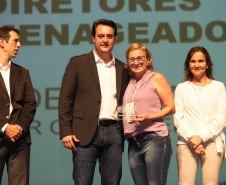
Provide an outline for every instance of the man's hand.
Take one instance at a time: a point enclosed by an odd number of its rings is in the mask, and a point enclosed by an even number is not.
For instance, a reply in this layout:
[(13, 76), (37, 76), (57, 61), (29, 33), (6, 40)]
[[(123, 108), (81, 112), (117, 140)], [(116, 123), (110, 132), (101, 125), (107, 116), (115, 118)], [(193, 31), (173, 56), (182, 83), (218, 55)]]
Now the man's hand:
[(189, 137), (188, 138), (189, 140), (188, 144), (191, 148), (195, 149), (196, 148), (203, 142), (202, 138), (198, 135), (193, 135)]
[(5, 139), (9, 139), (7, 140), (14, 142), (19, 139), (22, 135), (22, 131), (20, 127), (17, 125), (8, 125), (5, 130)]
[(73, 151), (77, 150), (76, 149), (75, 145), (74, 144), (74, 140), (75, 142), (79, 142), (79, 141), (76, 137), (75, 135), (68, 135), (70, 136), (66, 136), (62, 138), (62, 142), (65, 148), (71, 149)]

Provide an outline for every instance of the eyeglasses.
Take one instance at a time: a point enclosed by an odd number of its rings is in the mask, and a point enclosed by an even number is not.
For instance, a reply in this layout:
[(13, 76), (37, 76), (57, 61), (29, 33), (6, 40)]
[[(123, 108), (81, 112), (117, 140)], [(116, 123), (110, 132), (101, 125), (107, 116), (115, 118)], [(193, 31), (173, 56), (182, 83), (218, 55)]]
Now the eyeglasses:
[(147, 56), (139, 56), (136, 58), (129, 58), (127, 59), (130, 64), (136, 63), (135, 62), (136, 59), (138, 63), (139, 61), (139, 63), (142, 62), (144, 62), (144, 61), (146, 57)]

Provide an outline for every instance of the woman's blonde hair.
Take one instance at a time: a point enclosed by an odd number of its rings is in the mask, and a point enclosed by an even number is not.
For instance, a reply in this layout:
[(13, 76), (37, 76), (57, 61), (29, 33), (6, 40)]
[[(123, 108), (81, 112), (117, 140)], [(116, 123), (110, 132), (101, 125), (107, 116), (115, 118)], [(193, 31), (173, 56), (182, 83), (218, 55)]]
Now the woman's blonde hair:
[[(127, 62), (128, 64), (128, 57), (130, 52), (137, 50), (143, 50), (145, 52), (147, 60), (148, 60), (147, 65), (147, 69), (151, 71), (154, 71), (154, 69), (152, 65), (152, 55), (150, 51), (143, 45), (138, 43), (135, 43), (133, 44), (127, 49), (126, 54)], [(131, 73), (131, 71), (128, 65), (125, 65), (125, 67), (128, 71), (129, 72)]]

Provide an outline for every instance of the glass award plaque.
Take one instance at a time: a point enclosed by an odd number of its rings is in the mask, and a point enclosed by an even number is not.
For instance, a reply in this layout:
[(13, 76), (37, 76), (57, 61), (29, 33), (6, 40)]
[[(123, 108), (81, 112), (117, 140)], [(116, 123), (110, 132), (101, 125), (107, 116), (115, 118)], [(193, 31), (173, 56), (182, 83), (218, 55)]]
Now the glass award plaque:
[(116, 108), (116, 109), (118, 116), (118, 120), (123, 120), (123, 118), (125, 114), (125, 112), (122, 105), (118, 105)]
[(122, 120), (125, 119), (128, 123), (132, 123), (133, 121), (131, 120), (131, 116), (134, 115), (135, 115), (135, 109), (134, 102), (128, 104), (124, 107), (121, 105), (117, 106), (116, 109), (118, 116), (118, 120)]

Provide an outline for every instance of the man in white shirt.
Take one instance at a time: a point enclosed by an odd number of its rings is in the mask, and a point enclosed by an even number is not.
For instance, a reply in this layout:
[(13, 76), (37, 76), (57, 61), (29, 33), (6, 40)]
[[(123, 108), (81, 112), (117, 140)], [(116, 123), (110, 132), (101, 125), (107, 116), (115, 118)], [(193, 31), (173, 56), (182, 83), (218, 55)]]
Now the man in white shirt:
[(34, 92), (28, 70), (10, 61), (11, 58), (15, 58), (21, 46), (19, 35), (19, 30), (8, 26), (0, 27), (0, 108), (1, 106), (0, 113), (0, 180), (1, 180), (5, 164), (7, 165), (8, 177), (8, 181), (10, 185), (29, 185), (29, 173), (30, 151), (30, 147), (31, 141), (29, 127), (34, 117), (36, 109), (36, 101)]
[(67, 67), (63, 78), (62, 83), (59, 101), (59, 112), (60, 134), (64, 147), (72, 150), (74, 167), (73, 172), (73, 178), (76, 185), (84, 185), (92, 184), (96, 161), (99, 160), (101, 178), (102, 184), (117, 185), (120, 183), (122, 168), (121, 159), (122, 161), (123, 137), (123, 131), (122, 124), (117, 115), (117, 106), (122, 105), (122, 98), (125, 90), (128, 83), (129, 77), (124, 68), (124, 63), (115, 58), (111, 52), (114, 46), (117, 33), (117, 28), (115, 23), (109, 20), (101, 19), (93, 23), (92, 32), (92, 37), (95, 47), (90, 53), (79, 56), (72, 57)]

